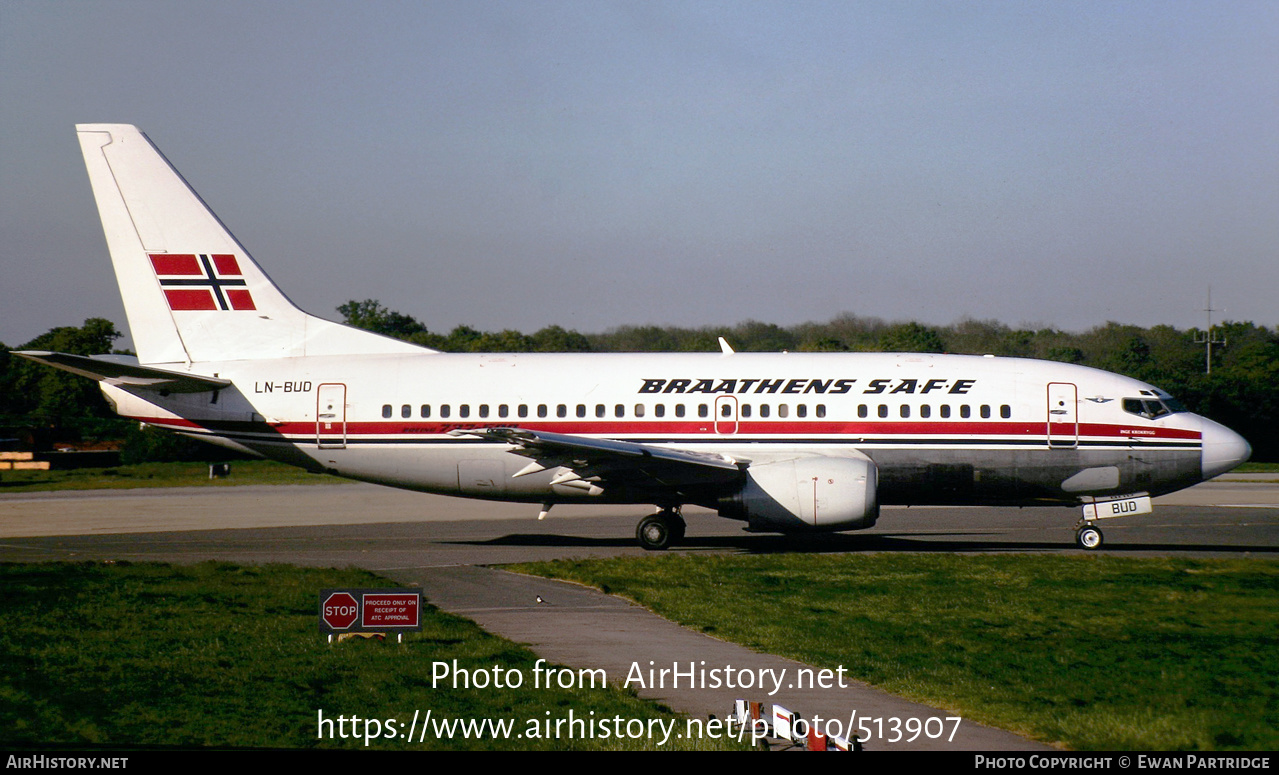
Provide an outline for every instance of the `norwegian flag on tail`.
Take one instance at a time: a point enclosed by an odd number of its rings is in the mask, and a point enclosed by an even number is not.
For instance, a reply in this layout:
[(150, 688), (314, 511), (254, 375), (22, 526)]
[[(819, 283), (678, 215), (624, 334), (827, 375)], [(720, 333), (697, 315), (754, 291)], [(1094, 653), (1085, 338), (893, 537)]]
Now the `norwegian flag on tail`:
[(235, 256), (230, 254), (149, 254), (154, 270), (171, 309), (177, 311), (200, 310), (256, 310), (255, 305)]

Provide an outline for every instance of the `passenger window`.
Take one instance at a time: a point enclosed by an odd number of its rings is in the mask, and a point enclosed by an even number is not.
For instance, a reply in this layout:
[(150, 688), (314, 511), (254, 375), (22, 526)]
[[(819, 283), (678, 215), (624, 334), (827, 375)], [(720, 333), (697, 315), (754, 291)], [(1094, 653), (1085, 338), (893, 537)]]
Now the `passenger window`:
[(576, 416), (579, 418), (585, 418), (587, 414), (587, 410), (585, 405), (580, 404), (576, 406)]
[(816, 407), (816, 418), (826, 418), (826, 405), (822, 404), (818, 404)]
[(643, 404), (636, 404), (634, 410), (634, 415), (636, 418), (640, 418), (644, 417), (645, 412)]
[(537, 416), (540, 418), (544, 418), (548, 416), (548, 409), (547, 405), (538, 405), (537, 410)]
[(971, 411), (969, 405), (960, 405), (960, 417), (965, 419), (971, 417)]
[(604, 418), (606, 415), (606, 409), (605, 405), (601, 404), (597, 404), (595, 408), (595, 418)]
[(483, 418), (487, 418), (489, 415), (489, 405), (485, 404), (479, 405), (479, 417)]
[[(778, 416), (781, 418), (787, 418), (789, 414), (789, 408), (787, 404), (782, 404), (778, 406)], [(804, 405), (797, 405), (797, 413), (799, 417), (804, 417), (806, 414)]]
[(1001, 418), (1007, 419), (1011, 418), (1011, 407), (1008, 405), (1001, 405), (1000, 412)]
[(451, 413), (450, 405), (445, 404), (440, 406), (440, 418), (449, 418)]
[(420, 414), (421, 418), (430, 418), (430, 405), (424, 404), (420, 408)]
[(506, 418), (509, 414), (509, 410), (507, 405), (503, 404), (498, 406), (498, 416), (501, 418)]
[(911, 414), (911, 409), (909, 405), (901, 405), (899, 411), (900, 417), (904, 419), (910, 418)]
[(746, 418), (751, 417), (751, 404), (743, 404), (741, 407), (741, 417)]
[(868, 412), (868, 407), (865, 405), (859, 405), (857, 413), (859, 418), (867, 418), (869, 413)]
[[(802, 418), (807, 418), (807, 407), (804, 403), (796, 406), (797, 417)], [(782, 409), (781, 416), (785, 417), (784, 408), (785, 410), (785, 404), (780, 408)]]
[(401, 418), (411, 418), (412, 414), (411, 406), (406, 404), (401, 406)]
[(721, 417), (727, 418), (731, 416), (732, 412), (732, 408), (729, 403), (725, 402), (721, 407)]
[(524, 418), (528, 417), (528, 406), (523, 404), (519, 404), (517, 409), (517, 413), (519, 418)]
[(470, 409), (469, 404), (464, 404), (459, 406), (459, 418), (468, 418), (470, 415)]
[(391, 418), (393, 410), (391, 405), (388, 404), (383, 406), (382, 411), (382, 418)]
[(946, 418), (950, 418), (951, 414), (951, 407), (948, 405), (942, 405), (940, 408), (940, 416), (945, 419)]
[(556, 406), (556, 414), (558, 418), (563, 418), (567, 417), (567, 406), (562, 404)]
[(677, 404), (675, 407), (675, 416), (681, 418), (685, 416), (685, 405), (681, 404)]
[(615, 417), (619, 418), (623, 418), (625, 415), (624, 409), (624, 405), (620, 404), (615, 404)]
[(664, 404), (656, 404), (654, 410), (656, 417), (661, 418), (665, 416), (665, 411)]
[(698, 417), (705, 418), (709, 416), (709, 410), (708, 405), (704, 404), (698, 404)]
[(770, 405), (764, 404), (759, 406), (759, 414), (761, 418), (766, 418), (770, 417), (771, 409)]
[(931, 414), (931, 407), (925, 404), (920, 406), (920, 417), (926, 419), (930, 418)]
[(981, 417), (984, 419), (987, 419), (991, 417), (991, 411), (989, 405), (981, 405), (980, 410)]
[(888, 407), (885, 405), (879, 405), (878, 410), (878, 414), (879, 418), (888, 418)]

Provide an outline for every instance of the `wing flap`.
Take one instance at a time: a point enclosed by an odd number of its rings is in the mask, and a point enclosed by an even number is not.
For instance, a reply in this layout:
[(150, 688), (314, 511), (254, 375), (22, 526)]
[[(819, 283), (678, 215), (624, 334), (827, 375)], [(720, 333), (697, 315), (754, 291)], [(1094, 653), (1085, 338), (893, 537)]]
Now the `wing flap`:
[(511, 444), (511, 452), (533, 459), (531, 463), (515, 475), (523, 476), (551, 469), (560, 469), (552, 478), (556, 485), (590, 481), (606, 489), (617, 487), (675, 489), (690, 486), (709, 486), (739, 482), (747, 462), (723, 455), (623, 441), (531, 430), (513, 427), (492, 427), (452, 431), (453, 435), (468, 435)]

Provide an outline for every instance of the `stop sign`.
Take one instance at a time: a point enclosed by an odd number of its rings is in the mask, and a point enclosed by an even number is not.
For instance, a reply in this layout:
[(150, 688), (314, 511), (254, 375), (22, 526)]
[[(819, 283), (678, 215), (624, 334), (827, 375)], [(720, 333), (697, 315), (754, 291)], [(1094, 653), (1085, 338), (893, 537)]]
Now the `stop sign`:
[(329, 596), (323, 603), (321, 614), (322, 619), (327, 626), (335, 630), (341, 630), (349, 628), (358, 618), (358, 603), (351, 594), (344, 592), (338, 592)]

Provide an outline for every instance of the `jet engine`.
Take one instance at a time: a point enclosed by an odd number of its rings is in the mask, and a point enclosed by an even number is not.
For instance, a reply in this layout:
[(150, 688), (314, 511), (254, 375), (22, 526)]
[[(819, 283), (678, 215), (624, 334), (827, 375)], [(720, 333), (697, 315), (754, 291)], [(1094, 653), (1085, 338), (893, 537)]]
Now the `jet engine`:
[(748, 468), (746, 482), (738, 492), (719, 501), (719, 515), (748, 521), (750, 531), (769, 532), (836, 531), (868, 528), (875, 524), (879, 511), (877, 492), (877, 466), (868, 458), (810, 457), (753, 465)]

